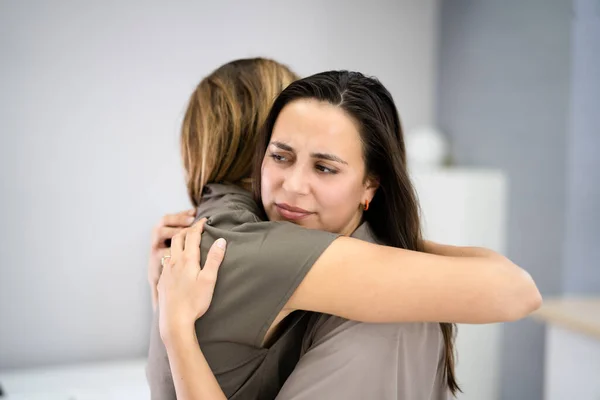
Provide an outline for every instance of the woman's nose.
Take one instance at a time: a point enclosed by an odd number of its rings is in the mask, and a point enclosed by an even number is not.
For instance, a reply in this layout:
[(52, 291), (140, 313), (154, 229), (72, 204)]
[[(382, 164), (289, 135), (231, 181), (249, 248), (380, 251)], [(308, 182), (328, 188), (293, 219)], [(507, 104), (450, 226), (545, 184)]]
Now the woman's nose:
[(306, 172), (299, 166), (295, 166), (288, 169), (287, 173), (284, 179), (283, 186), (282, 184), (283, 189), (291, 193), (300, 195), (304, 195), (308, 193), (308, 179)]

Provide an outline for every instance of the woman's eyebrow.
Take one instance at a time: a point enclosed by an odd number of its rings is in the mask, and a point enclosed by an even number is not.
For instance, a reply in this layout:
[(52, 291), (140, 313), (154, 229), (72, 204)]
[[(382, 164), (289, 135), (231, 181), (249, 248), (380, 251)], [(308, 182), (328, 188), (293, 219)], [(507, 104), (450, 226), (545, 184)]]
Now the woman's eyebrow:
[(293, 148), (290, 146), (284, 143), (278, 141), (274, 141), (270, 144), (273, 145), (278, 148), (285, 151), (293, 152)]
[[(339, 157), (332, 154), (326, 153), (311, 153), (310, 156), (314, 158), (336, 162), (343, 164), (348, 165), (348, 163)], [(292, 147), (282, 142), (276, 141), (270, 142), (270, 144), (284, 151), (293, 152), (294, 150)]]
[(311, 153), (311, 157), (319, 159), (331, 161), (341, 163), (347, 165), (348, 165), (348, 163), (340, 158), (334, 155), (326, 153)]

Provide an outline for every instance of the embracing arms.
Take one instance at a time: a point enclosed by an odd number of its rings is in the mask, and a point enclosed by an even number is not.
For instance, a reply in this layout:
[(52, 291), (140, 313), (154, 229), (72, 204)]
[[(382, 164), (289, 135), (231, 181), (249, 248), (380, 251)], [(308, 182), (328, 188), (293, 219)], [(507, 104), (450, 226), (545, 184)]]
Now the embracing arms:
[(461, 247), (442, 245), (430, 242), (425, 243), (425, 253), (377, 245), (346, 237), (339, 237), (329, 246), (313, 266), (284, 307), (286, 313), (298, 309), (321, 312), (363, 322), (390, 322), (423, 321), (469, 323), (485, 323), (513, 321), (524, 317), (541, 306), (541, 296), (530, 275), (505, 257), (490, 250), (473, 247)]

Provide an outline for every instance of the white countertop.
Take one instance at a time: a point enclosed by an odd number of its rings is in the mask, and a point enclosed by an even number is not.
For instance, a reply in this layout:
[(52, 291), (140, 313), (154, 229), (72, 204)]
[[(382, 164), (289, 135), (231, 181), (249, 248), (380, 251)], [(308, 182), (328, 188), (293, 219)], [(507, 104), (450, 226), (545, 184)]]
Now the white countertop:
[(600, 297), (577, 298), (564, 297), (545, 300), (543, 306), (531, 316), (536, 319), (541, 320), (549, 324), (560, 326), (570, 330), (588, 335), (600, 340)]

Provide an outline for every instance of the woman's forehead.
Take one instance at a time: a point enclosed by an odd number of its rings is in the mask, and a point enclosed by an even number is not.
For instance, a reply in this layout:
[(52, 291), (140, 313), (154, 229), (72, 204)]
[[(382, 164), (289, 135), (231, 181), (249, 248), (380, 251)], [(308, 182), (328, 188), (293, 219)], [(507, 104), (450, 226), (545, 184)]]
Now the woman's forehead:
[(309, 148), (313, 151), (322, 152), (333, 152), (337, 151), (346, 152), (360, 151), (360, 136), (355, 122), (342, 108), (328, 103), (310, 99), (311, 100), (297, 100), (285, 106), (279, 114), (272, 133), (271, 142), (278, 142), (286, 144), (296, 151)]

